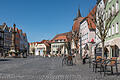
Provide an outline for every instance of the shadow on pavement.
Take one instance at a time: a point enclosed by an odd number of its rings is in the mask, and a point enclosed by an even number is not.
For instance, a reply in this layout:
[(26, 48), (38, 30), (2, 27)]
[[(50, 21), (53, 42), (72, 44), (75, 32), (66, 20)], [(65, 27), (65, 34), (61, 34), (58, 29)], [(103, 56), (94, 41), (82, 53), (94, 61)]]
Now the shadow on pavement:
[(0, 61), (10, 61), (10, 59), (0, 59)]

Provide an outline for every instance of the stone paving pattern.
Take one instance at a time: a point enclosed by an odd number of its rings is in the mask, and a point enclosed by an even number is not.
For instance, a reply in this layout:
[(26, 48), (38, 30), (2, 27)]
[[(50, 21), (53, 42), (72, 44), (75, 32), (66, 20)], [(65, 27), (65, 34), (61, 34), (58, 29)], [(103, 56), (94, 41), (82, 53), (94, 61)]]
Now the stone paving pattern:
[[(105, 76), (99, 74), (101, 73), (97, 72), (97, 73), (92, 72), (92, 68), (89, 68), (88, 64), (83, 65), (81, 64), (82, 63), (71, 66), (65, 66), (67, 65), (62, 66), (62, 58), (57, 57), (49, 58), (35, 57), (31, 56), (27, 58), (8, 58), (4, 60), (5, 59), (0, 59), (0, 80), (120, 80), (120, 75), (116, 76), (118, 75), (107, 75)], [(119, 71), (120, 73), (120, 70)]]

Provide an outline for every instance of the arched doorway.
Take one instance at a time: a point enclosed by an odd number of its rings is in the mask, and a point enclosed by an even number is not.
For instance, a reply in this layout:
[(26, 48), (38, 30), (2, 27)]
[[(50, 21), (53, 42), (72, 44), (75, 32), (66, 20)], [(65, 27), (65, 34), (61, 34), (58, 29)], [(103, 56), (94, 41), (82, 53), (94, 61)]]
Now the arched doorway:
[(111, 45), (112, 53), (112, 57), (119, 57), (119, 47), (116, 45), (112, 46)]
[(40, 50), (39, 52), (39, 57), (40, 55)]

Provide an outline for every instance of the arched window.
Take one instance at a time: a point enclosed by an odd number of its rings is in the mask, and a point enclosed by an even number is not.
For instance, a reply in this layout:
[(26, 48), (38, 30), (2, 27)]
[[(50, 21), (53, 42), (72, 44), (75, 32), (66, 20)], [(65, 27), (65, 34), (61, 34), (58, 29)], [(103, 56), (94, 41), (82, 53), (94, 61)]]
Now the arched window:
[(108, 15), (108, 17), (111, 17), (111, 8), (109, 8)]
[(119, 4), (118, 0), (116, 2), (116, 14), (119, 10)]
[(109, 28), (108, 36), (111, 36), (111, 28)]
[(113, 16), (115, 12), (115, 8), (113, 4), (112, 6), (112, 14)]
[(120, 32), (119, 31), (119, 23), (117, 21), (116, 26), (116, 33)]
[(106, 19), (108, 19), (108, 11), (106, 11)]
[(114, 35), (114, 25), (112, 25), (112, 35)]

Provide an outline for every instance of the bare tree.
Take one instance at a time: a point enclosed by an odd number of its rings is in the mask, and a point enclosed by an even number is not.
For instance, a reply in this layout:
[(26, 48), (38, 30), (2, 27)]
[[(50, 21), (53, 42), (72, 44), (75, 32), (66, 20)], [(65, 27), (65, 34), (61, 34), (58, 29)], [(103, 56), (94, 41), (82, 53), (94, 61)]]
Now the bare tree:
[[(96, 34), (101, 41), (102, 45), (102, 57), (104, 57), (104, 43), (109, 30), (111, 27), (112, 21), (114, 20), (117, 15), (118, 14), (114, 14), (110, 13), (108, 14), (109, 16), (106, 15), (105, 9), (106, 7), (107, 2), (106, 0), (105, 7), (105, 8), (98, 8), (100, 9), (96, 8), (92, 11), (94, 12), (90, 12), (90, 15), (85, 18), (89, 18), (91, 21), (92, 22), (96, 25), (96, 30), (98, 30), (96, 33)], [(89, 25), (92, 26), (92, 24)]]

